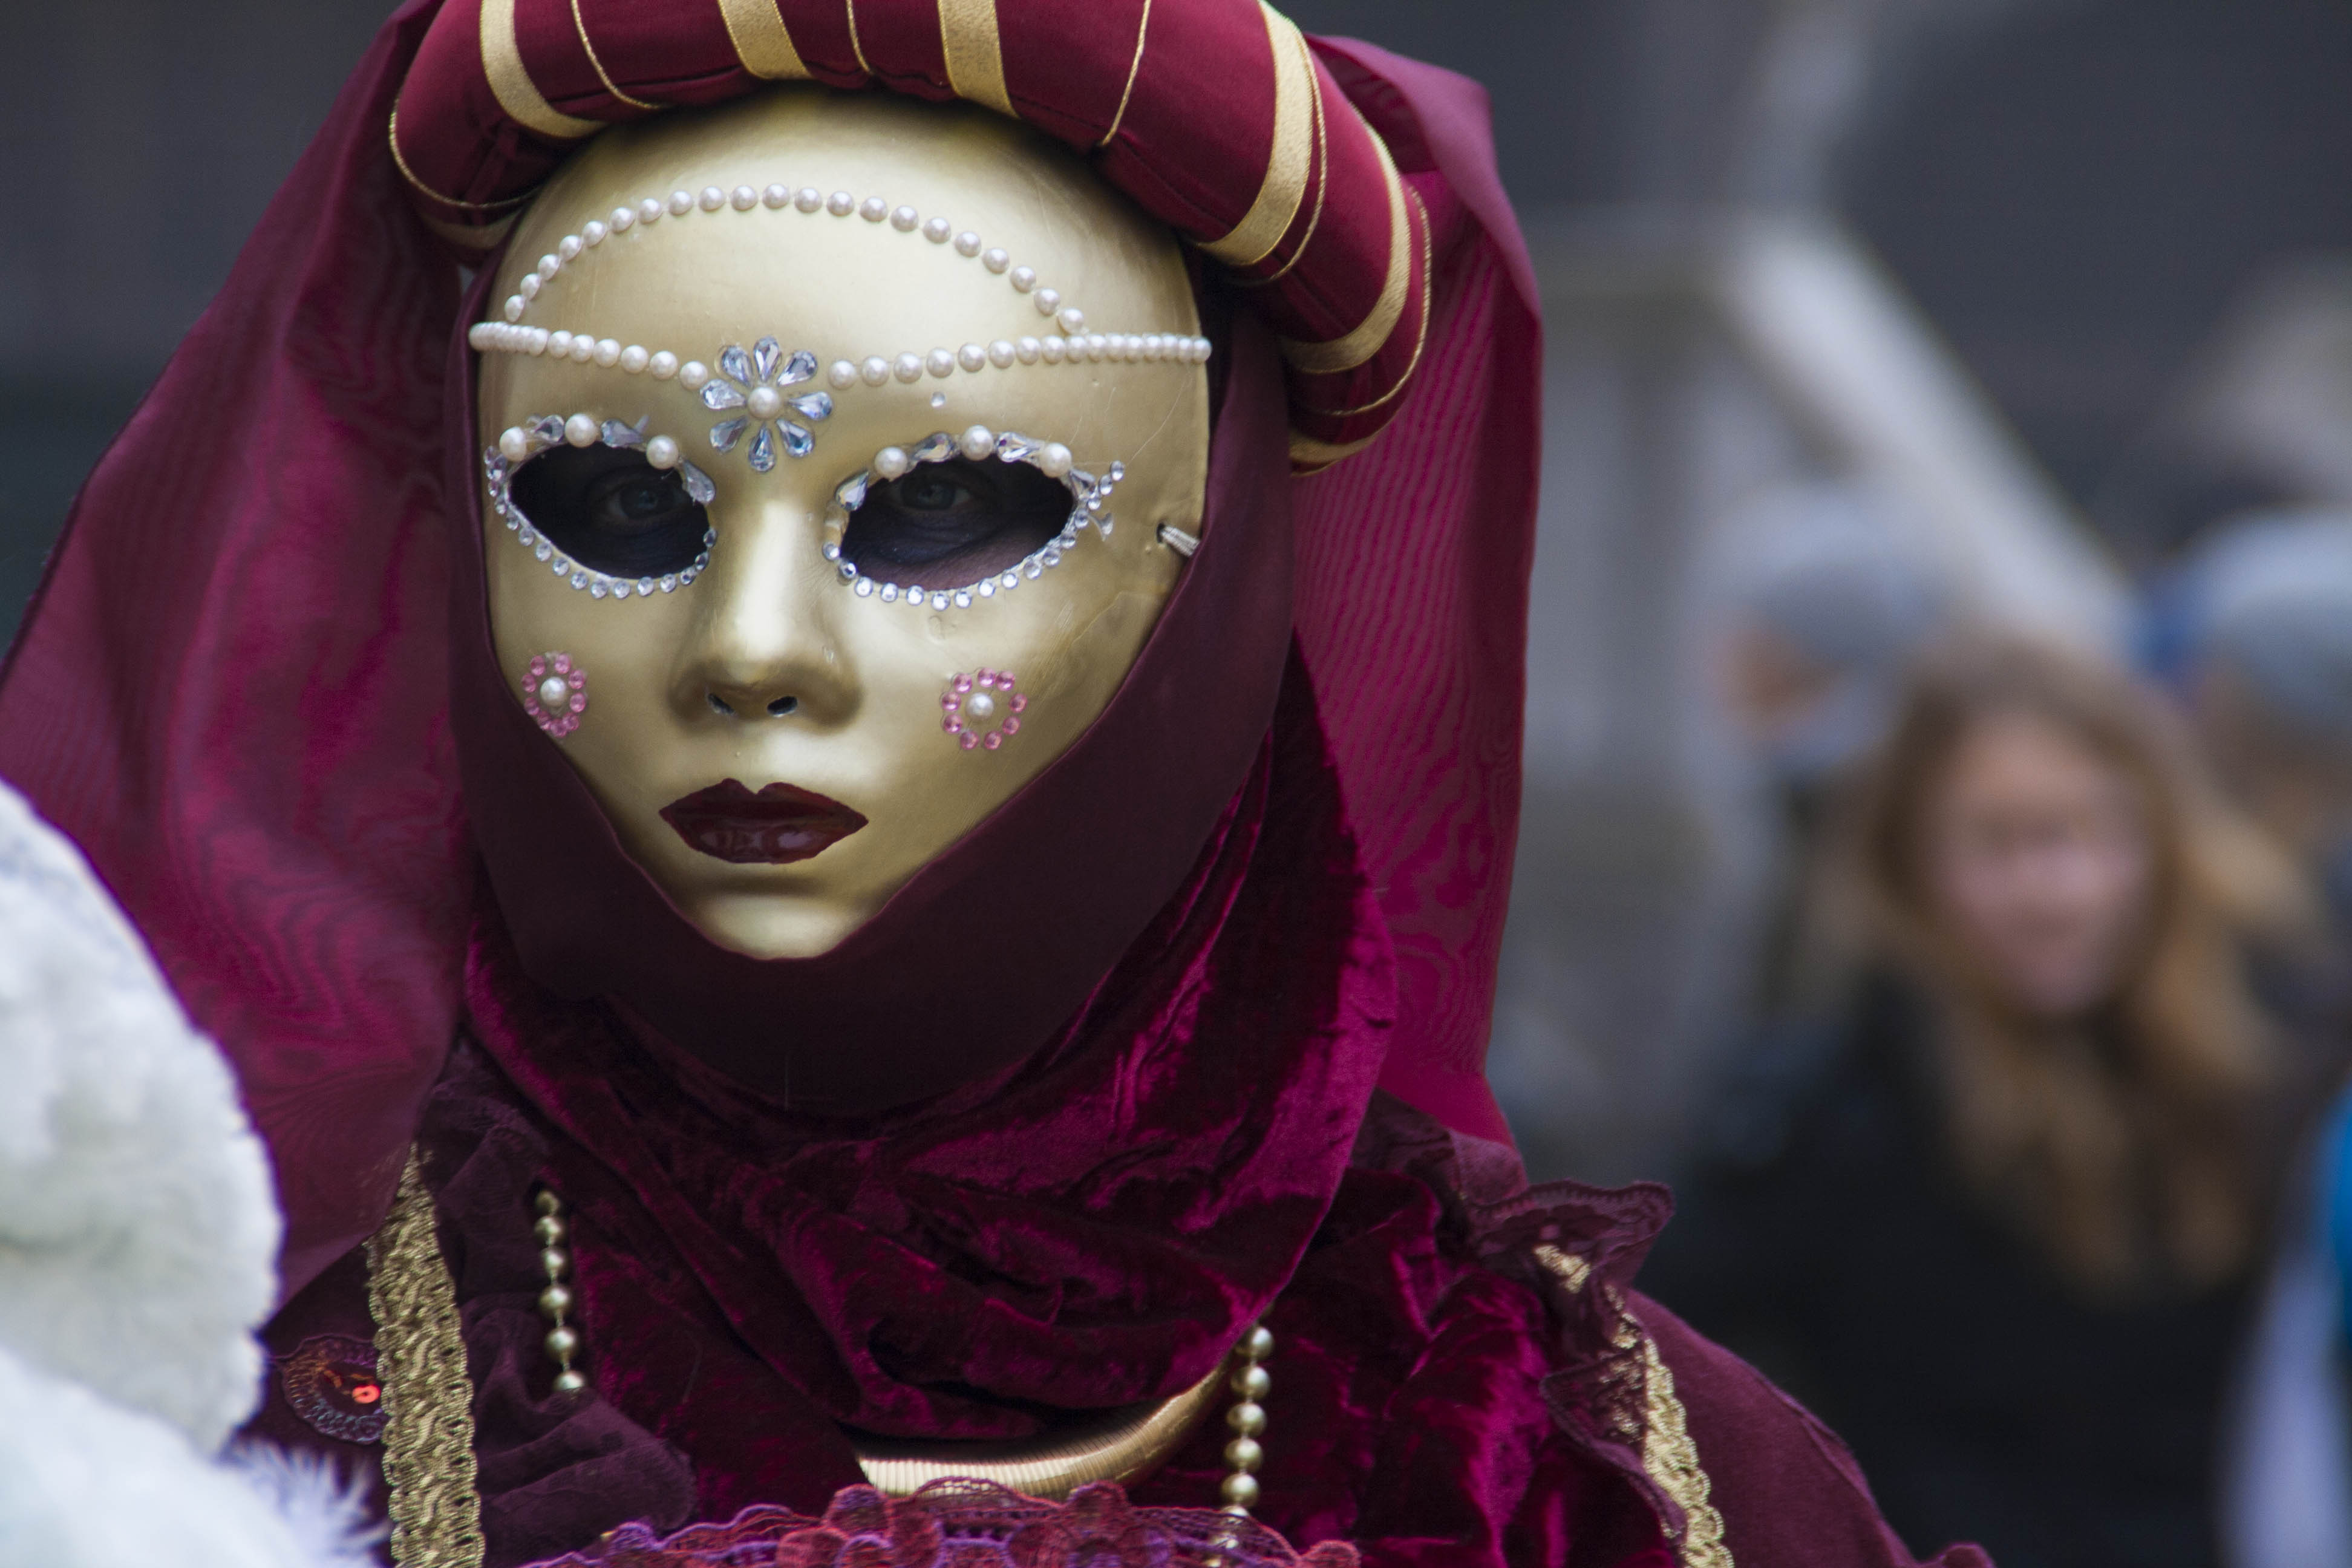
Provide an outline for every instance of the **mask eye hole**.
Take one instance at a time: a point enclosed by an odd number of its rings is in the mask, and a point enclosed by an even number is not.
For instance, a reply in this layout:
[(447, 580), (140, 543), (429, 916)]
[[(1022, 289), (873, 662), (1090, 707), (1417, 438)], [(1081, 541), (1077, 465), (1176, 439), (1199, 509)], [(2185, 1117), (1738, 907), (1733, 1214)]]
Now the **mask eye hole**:
[(693, 566), (705, 546), (709, 526), (705, 508), (690, 497), (678, 469), (656, 469), (642, 452), (598, 444), (585, 447), (556, 447), (533, 458), (514, 471), (509, 497), (525, 518), (559, 550), (582, 565), (614, 577), (635, 578), (681, 573)]
[(897, 479), (872, 485), (848, 521), (842, 538), (841, 556), (863, 575), (886, 583), (949, 584), (971, 582), (1011, 568), (1059, 535), (1075, 510), (1069, 488), (1027, 463), (960, 458), (918, 465)]

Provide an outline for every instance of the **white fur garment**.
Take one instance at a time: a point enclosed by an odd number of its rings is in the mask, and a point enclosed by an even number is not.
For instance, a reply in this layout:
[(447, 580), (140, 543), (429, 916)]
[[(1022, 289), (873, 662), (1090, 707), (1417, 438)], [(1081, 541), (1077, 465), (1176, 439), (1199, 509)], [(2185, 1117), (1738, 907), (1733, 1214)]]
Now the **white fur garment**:
[(279, 1226), (265, 1153), (241, 1110), (230, 1072), (214, 1047), (193, 1029), (142, 944), (71, 846), (0, 784), (0, 1568), (320, 1568), (372, 1562), (360, 1498), (323, 1468), (264, 1449), (215, 1455), (257, 1404), (264, 1363), (252, 1331), (272, 1308)]

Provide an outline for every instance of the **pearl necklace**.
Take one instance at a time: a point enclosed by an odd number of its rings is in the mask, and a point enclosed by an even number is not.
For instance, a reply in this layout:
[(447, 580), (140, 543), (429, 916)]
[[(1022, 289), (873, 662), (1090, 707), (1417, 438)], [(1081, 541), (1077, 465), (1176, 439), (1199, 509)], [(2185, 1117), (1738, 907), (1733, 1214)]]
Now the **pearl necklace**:
[(581, 1343), (579, 1333), (567, 1321), (575, 1300), (567, 1282), (571, 1258), (562, 1244), (567, 1239), (567, 1227), (562, 1216), (562, 1202), (552, 1191), (541, 1190), (534, 1200), (538, 1216), (533, 1232), (541, 1247), (541, 1263), (547, 1283), (538, 1300), (539, 1310), (551, 1325), (543, 1343), (547, 1352), (560, 1366), (553, 1386), (561, 1394), (576, 1395), (587, 1390), (587, 1379), (572, 1365)]
[[(1263, 1363), (1274, 1353), (1274, 1335), (1254, 1323), (1225, 1360), (1195, 1386), (1139, 1414), (1120, 1417), (1107, 1428), (1014, 1444), (859, 1445), (857, 1458), (869, 1483), (887, 1495), (904, 1497), (931, 1480), (952, 1476), (989, 1480), (1026, 1495), (1058, 1500), (1081, 1485), (1104, 1479), (1126, 1483), (1148, 1474), (1184, 1436), (1216, 1394), (1220, 1373), (1234, 1400), (1224, 1418), (1232, 1436), (1223, 1452), (1229, 1471), (1220, 1484), (1224, 1513), (1247, 1518), (1263, 1495), (1255, 1472), (1262, 1467), (1270, 1377)], [(551, 1326), (542, 1344), (558, 1367), (556, 1392), (576, 1396), (587, 1390), (587, 1379), (574, 1366), (583, 1341), (569, 1318), (577, 1301), (568, 1282), (572, 1264), (560, 1198), (543, 1189), (535, 1197), (534, 1232), (546, 1284), (537, 1300)]]

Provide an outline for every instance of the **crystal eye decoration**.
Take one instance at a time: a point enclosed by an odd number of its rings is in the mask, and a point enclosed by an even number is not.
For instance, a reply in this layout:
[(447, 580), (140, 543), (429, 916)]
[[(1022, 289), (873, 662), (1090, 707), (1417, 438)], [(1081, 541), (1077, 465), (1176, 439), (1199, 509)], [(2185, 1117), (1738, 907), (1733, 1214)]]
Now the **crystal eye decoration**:
[(484, 449), (483, 459), (488, 505), (519, 543), (570, 586), (595, 598), (618, 600), (672, 593), (693, 583), (707, 564), (717, 532), (708, 529), (693, 563), (677, 572), (632, 579), (616, 577), (573, 562), (535, 527), (511, 497), (514, 474), (529, 458), (561, 444), (583, 447), (600, 443), (614, 449), (643, 449), (652, 468), (677, 470), (690, 500), (706, 508), (715, 500), (716, 489), (708, 475), (680, 456), (677, 443), (667, 436), (646, 437), (649, 416), (632, 425), (583, 413), (534, 416), (501, 433), (498, 445)]
[(1014, 673), (983, 668), (972, 673), (954, 676), (941, 695), (942, 728), (965, 751), (983, 748), (994, 752), (1021, 730), (1021, 716), (1027, 707), (1027, 697), (1017, 691)]
[(803, 349), (786, 355), (774, 337), (763, 337), (748, 352), (737, 343), (725, 346), (718, 356), (718, 373), (701, 383), (698, 392), (705, 406), (715, 412), (743, 411), (711, 426), (709, 436), (714, 450), (732, 452), (750, 433), (746, 459), (754, 472), (766, 473), (776, 466), (778, 447), (795, 458), (806, 457), (814, 448), (814, 434), (801, 419), (812, 424), (826, 420), (833, 411), (833, 397), (822, 389), (795, 395), (784, 390), (814, 379), (817, 367), (814, 354)]
[[(1116, 520), (1105, 508), (1126, 471), (1122, 462), (1113, 461), (1102, 477), (1076, 468), (1067, 446), (1012, 432), (995, 433), (976, 425), (960, 436), (937, 431), (908, 448), (883, 447), (866, 469), (838, 485), (825, 510), (824, 555), (857, 596), (937, 611), (971, 608), (976, 600), (990, 599), (1058, 565), (1087, 528), (1105, 540), (1112, 534)], [(976, 462), (992, 455), (998, 461), (1027, 463), (1063, 483), (1072, 497), (1072, 508), (1060, 532), (1014, 565), (970, 584), (946, 589), (877, 581), (843, 556), (848, 520), (875, 484), (894, 481), (919, 464), (943, 462), (960, 455)]]

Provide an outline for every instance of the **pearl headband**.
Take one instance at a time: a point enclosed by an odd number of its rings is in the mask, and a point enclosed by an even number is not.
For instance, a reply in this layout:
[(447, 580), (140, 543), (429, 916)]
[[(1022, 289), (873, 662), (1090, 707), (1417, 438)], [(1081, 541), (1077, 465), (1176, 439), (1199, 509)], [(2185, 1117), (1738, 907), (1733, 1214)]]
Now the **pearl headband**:
[(833, 391), (971, 374), (1019, 364), (1097, 363), (1205, 363), (1212, 350), (1207, 338), (1186, 334), (1087, 332), (1085, 312), (1040, 283), (1033, 268), (1013, 266), (1009, 253), (934, 215), (926, 221), (911, 205), (892, 206), (883, 199), (771, 184), (763, 193), (740, 184), (730, 194), (715, 185), (614, 208), (606, 219), (591, 219), (542, 258), (502, 306), (503, 320), (480, 321), (469, 329), (468, 341), (478, 352), (556, 357), (677, 382), (715, 412), (746, 411), (711, 427), (713, 448), (730, 452), (751, 431), (746, 458), (756, 472), (773, 468), (778, 448), (797, 458), (814, 450), (814, 434), (806, 426), (830, 416), (833, 400), (825, 390), (790, 395), (784, 389), (814, 380), (817, 358), (805, 349), (786, 354), (774, 338), (763, 338), (750, 351), (730, 343), (718, 353), (718, 373), (700, 361), (587, 333), (526, 324), (522, 320), (548, 282), (614, 234), (698, 212), (820, 211), (916, 233), (1006, 278), (1059, 331), (961, 346), (834, 361), (825, 374)]

